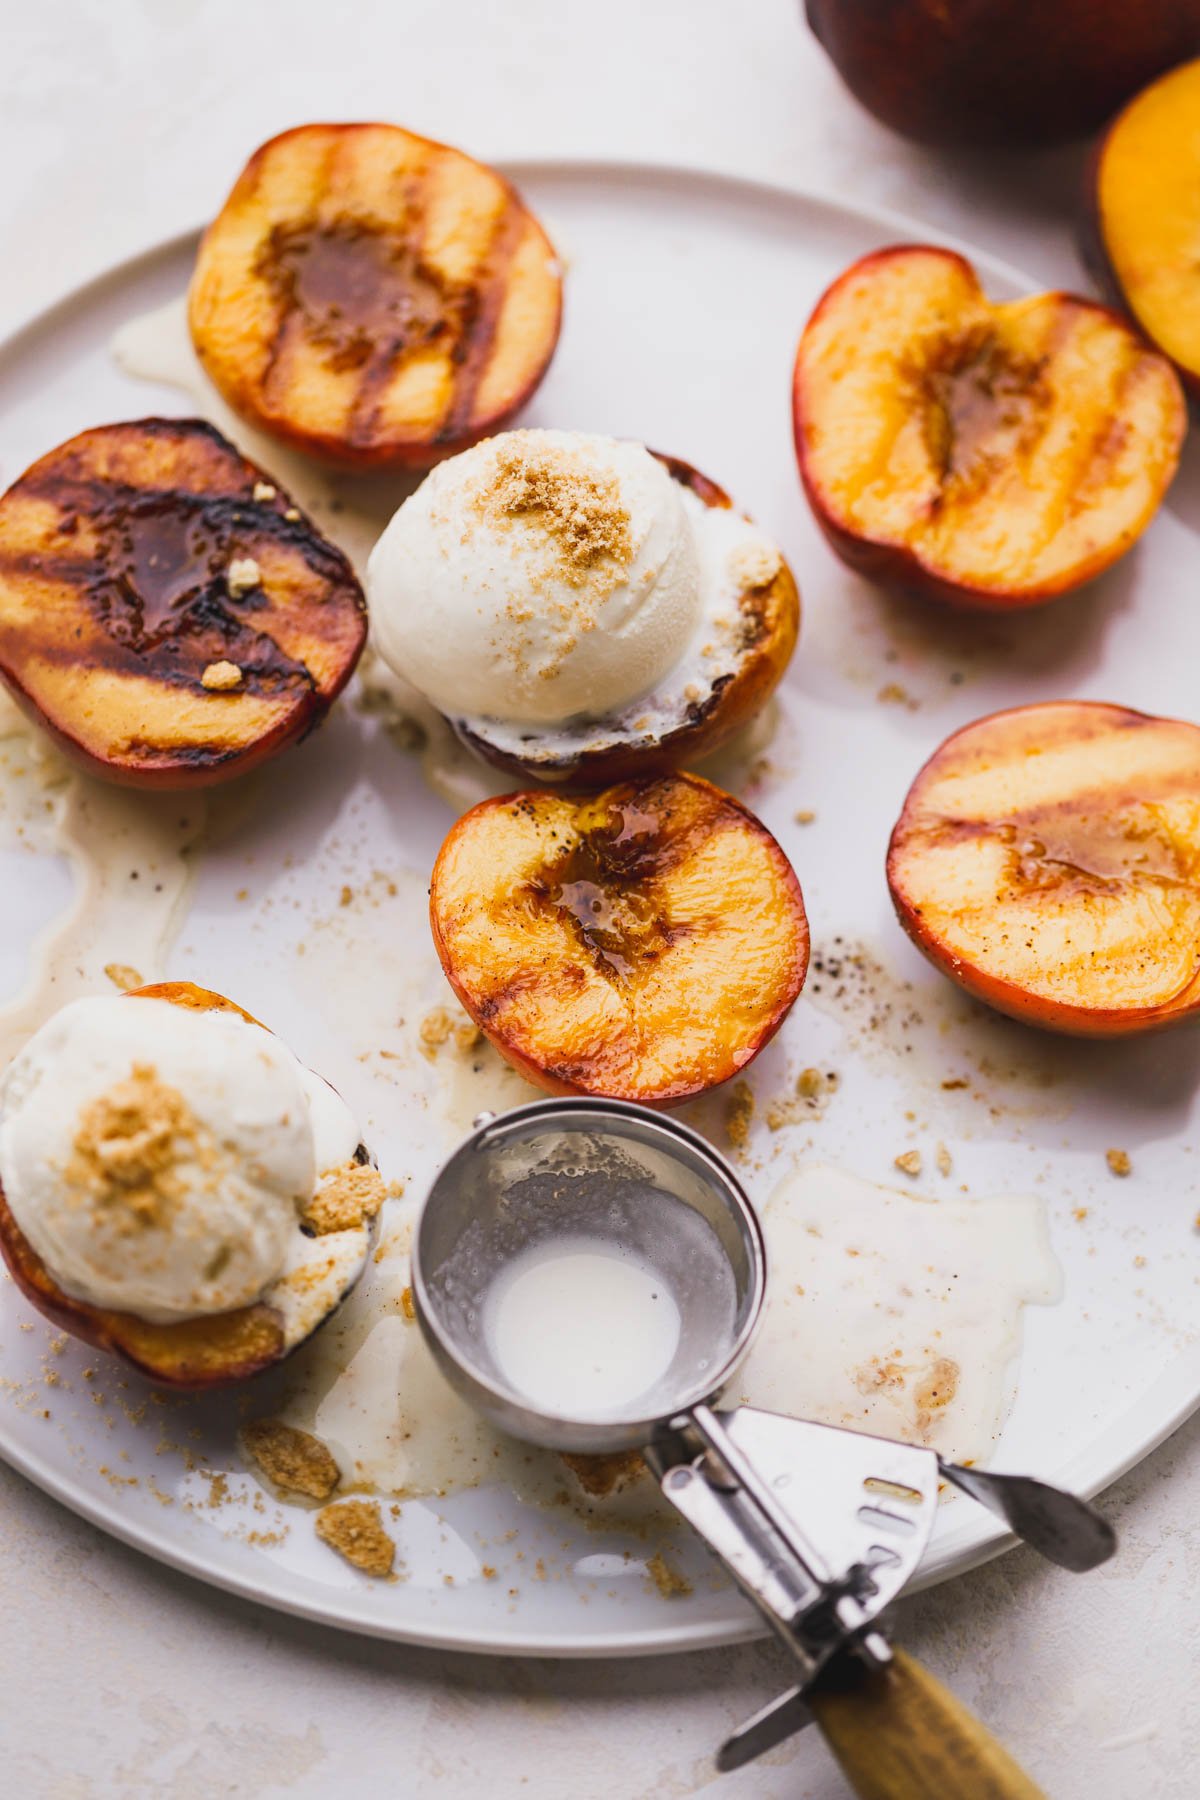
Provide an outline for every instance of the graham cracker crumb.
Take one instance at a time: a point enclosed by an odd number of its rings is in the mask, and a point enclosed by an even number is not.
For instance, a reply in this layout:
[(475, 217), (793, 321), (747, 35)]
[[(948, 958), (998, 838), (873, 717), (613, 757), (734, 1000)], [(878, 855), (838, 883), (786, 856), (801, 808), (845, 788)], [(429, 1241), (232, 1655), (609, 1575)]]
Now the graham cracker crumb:
[(403, 1316), (407, 1322), (414, 1322), (416, 1318), (415, 1304), (411, 1287), (405, 1287), (402, 1291), (400, 1297), (400, 1308)]
[(661, 1551), (656, 1553), (646, 1562), (646, 1572), (653, 1582), (660, 1595), (665, 1599), (689, 1596), (693, 1591), (692, 1584), (682, 1573), (674, 1569), (669, 1565)]
[(232, 559), (226, 574), (226, 586), (230, 597), (237, 599), (261, 585), (261, 572), (257, 561), (250, 557)]
[(73, 1144), (73, 1156), (65, 1172), (68, 1182), (83, 1192), (121, 1234), (164, 1224), (181, 1193), (175, 1168), (178, 1139), (195, 1142), (199, 1126), (179, 1091), (161, 1082), (153, 1065), (134, 1063), (130, 1074), (83, 1109)]
[(231, 691), (241, 686), (243, 679), (243, 672), (237, 664), (227, 660), (219, 660), (206, 665), (201, 675), (201, 684), (206, 690), (220, 692)]
[(741, 591), (757, 592), (769, 587), (780, 573), (782, 561), (779, 551), (764, 540), (742, 544), (730, 555), (728, 572)]
[(520, 518), (535, 520), (553, 541), (562, 573), (572, 585), (580, 582), (600, 563), (625, 568), (633, 555), (629, 513), (621, 503), (619, 484), (613, 476), (597, 472), (569, 452), (545, 450), (530, 434), (517, 432), (496, 458), (489, 483), (475, 503), (480, 511), (495, 522)]
[(794, 822), (802, 826), (808, 825), (815, 821), (817, 815), (815, 811), (807, 808), (797, 810), (794, 814)]
[(755, 1112), (755, 1097), (747, 1082), (742, 1080), (735, 1083), (725, 1109), (725, 1130), (730, 1142), (739, 1150), (744, 1149), (749, 1139), (751, 1122)]
[(894, 1166), (911, 1177), (915, 1177), (920, 1174), (922, 1165), (921, 1153), (917, 1150), (913, 1149), (897, 1155), (894, 1159)]
[(355, 1567), (370, 1576), (384, 1577), (391, 1574), (395, 1557), (395, 1544), (383, 1528), (379, 1503), (371, 1501), (349, 1500), (325, 1507), (317, 1515), (315, 1524), (318, 1537)]
[(434, 1060), (439, 1050), (452, 1038), (458, 1050), (466, 1053), (476, 1048), (482, 1039), (482, 1033), (472, 1020), (453, 1013), (445, 1007), (440, 1006), (431, 1010), (421, 1022), (418, 1033), (422, 1051), (428, 1060)]
[(640, 1451), (628, 1451), (605, 1455), (584, 1455), (569, 1453), (561, 1453), (560, 1459), (571, 1471), (586, 1494), (593, 1497), (609, 1496), (636, 1480), (646, 1471)]
[(305, 1209), (304, 1221), (319, 1236), (333, 1232), (358, 1228), (376, 1216), (388, 1192), (379, 1171), (370, 1165), (351, 1161), (325, 1174), (322, 1184)]
[(343, 908), (348, 907), (352, 903), (354, 896), (353, 889), (348, 885), (343, 885), (340, 891), (339, 906)]
[(1132, 1164), (1128, 1152), (1121, 1148), (1111, 1148), (1106, 1151), (1106, 1162), (1111, 1172), (1117, 1177), (1126, 1177), (1132, 1172)]
[(250, 1422), (241, 1433), (244, 1447), (266, 1476), (278, 1487), (322, 1500), (328, 1499), (338, 1485), (341, 1476), (338, 1464), (326, 1446), (313, 1435), (272, 1417)]
[(104, 965), (104, 975), (121, 991), (128, 992), (144, 985), (142, 974), (131, 965), (113, 962)]
[(940, 1141), (936, 1150), (936, 1165), (939, 1173), (943, 1176), (948, 1176), (952, 1169), (952, 1159), (947, 1146)]

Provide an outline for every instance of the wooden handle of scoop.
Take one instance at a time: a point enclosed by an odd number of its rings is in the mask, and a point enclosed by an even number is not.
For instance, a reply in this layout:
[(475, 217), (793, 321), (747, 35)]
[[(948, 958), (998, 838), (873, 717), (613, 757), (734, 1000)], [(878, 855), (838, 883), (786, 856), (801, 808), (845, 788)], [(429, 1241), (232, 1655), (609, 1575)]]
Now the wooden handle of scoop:
[(852, 1789), (864, 1800), (1034, 1800), (1046, 1799), (978, 1720), (916, 1661), (897, 1649), (890, 1666), (874, 1670), (850, 1656), (841, 1657), (805, 1698)]

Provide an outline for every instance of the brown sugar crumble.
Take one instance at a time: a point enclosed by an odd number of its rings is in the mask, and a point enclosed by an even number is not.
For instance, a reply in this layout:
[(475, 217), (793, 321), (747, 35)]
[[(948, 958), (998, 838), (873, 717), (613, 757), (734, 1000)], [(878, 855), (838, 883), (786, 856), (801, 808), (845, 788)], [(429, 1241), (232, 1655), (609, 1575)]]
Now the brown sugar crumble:
[(104, 966), (104, 974), (111, 983), (123, 992), (129, 992), (144, 985), (142, 974), (131, 965), (111, 962)]
[(1132, 1172), (1132, 1164), (1128, 1152), (1120, 1148), (1111, 1148), (1106, 1151), (1106, 1161), (1109, 1169), (1116, 1177), (1126, 1177)]
[(226, 576), (226, 586), (230, 597), (237, 599), (261, 585), (261, 573), (259, 565), (253, 557), (233, 558), (228, 568)]
[(324, 1501), (334, 1492), (340, 1480), (339, 1465), (323, 1442), (309, 1433), (272, 1418), (264, 1418), (247, 1423), (242, 1433), (243, 1446), (266, 1476), (278, 1487)]
[(201, 684), (206, 690), (218, 692), (231, 691), (241, 686), (243, 681), (243, 672), (239, 665), (227, 660), (220, 660), (207, 664), (200, 677)]
[(380, 1505), (375, 1501), (349, 1500), (325, 1507), (316, 1516), (316, 1531), (319, 1538), (356, 1568), (374, 1577), (386, 1577), (392, 1573), (395, 1557), (395, 1544), (382, 1525)]
[(627, 567), (633, 554), (629, 514), (621, 503), (619, 485), (613, 476), (590, 470), (582, 459), (543, 449), (520, 431), (495, 459), (490, 481), (475, 503), (480, 513), (496, 522), (521, 518), (535, 520), (553, 541), (562, 573), (571, 584), (581, 584), (601, 564), (614, 565), (617, 570)]
[(440, 1006), (431, 1010), (421, 1021), (418, 1034), (423, 1056), (434, 1061), (439, 1050), (453, 1038), (456, 1048), (465, 1053), (477, 1047), (483, 1037), (480, 1029), (468, 1018), (457, 1016), (445, 1007)]
[(638, 1478), (645, 1472), (645, 1464), (638, 1450), (602, 1455), (584, 1455), (563, 1452), (560, 1459), (570, 1470), (585, 1493), (591, 1497), (605, 1497), (611, 1495)]
[(669, 1599), (689, 1596), (693, 1590), (691, 1582), (681, 1573), (670, 1566), (660, 1550), (646, 1561), (646, 1572), (660, 1595), (665, 1599)]
[(321, 1186), (309, 1202), (304, 1214), (304, 1222), (317, 1236), (360, 1227), (377, 1215), (388, 1193), (379, 1171), (370, 1165), (351, 1161), (325, 1174)]
[(163, 1224), (180, 1196), (180, 1183), (176, 1171), (177, 1139), (194, 1143), (199, 1135), (199, 1127), (179, 1091), (161, 1082), (153, 1065), (134, 1063), (129, 1076), (116, 1084), (83, 1109), (73, 1144), (73, 1154), (65, 1172), (68, 1182), (104, 1211), (107, 1221), (123, 1234)]
[(735, 1083), (725, 1109), (724, 1121), (726, 1134), (731, 1144), (739, 1150), (744, 1149), (749, 1140), (751, 1122), (755, 1112), (755, 1097), (747, 1082), (743, 1080)]

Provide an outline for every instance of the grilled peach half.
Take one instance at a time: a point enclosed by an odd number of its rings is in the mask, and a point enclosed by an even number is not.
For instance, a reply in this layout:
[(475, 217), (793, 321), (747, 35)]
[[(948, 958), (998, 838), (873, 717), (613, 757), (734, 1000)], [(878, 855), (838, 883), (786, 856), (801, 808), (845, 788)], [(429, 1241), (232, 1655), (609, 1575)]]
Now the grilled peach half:
[(1177, 1023), (1200, 1012), (1200, 726), (1093, 702), (1068, 701), (1028, 706), (982, 719), (948, 738), (916, 777), (892, 836), (886, 872), (901, 924), (931, 962), (978, 999), (1024, 1022), (1069, 1034), (1102, 1037), (1140, 1032)]
[[(374, 1237), (374, 1217), (369, 1200), (357, 1225), (335, 1231), (301, 1222), (287, 1268), (256, 1303), (230, 1312), (167, 1323), (147, 1321), (129, 1313), (105, 1309), (65, 1293), (22, 1233), (0, 1187), (0, 1254), (19, 1290), (52, 1324), (100, 1350), (118, 1356), (159, 1385), (186, 1390), (214, 1389), (240, 1383), (279, 1363), (301, 1345), (331, 1316), (365, 1270)], [(127, 999), (154, 998), (195, 1010), (227, 1009), (258, 1025), (244, 1009), (217, 993), (187, 982), (154, 984), (130, 991)], [(369, 1153), (360, 1143), (353, 1160), (362, 1167), (370, 1166)]]
[[(785, 673), (798, 640), (801, 604), (795, 579), (783, 558), (772, 551), (746, 566), (732, 614), (735, 623), (703, 686), (684, 687), (681, 678), (629, 705), (619, 716), (556, 731), (551, 739), (540, 738), (535, 728), (502, 727), (489, 720), (451, 720), (457, 735), (481, 757), (512, 774), (572, 788), (593, 788), (667, 772), (710, 756), (752, 720), (769, 699)], [(730, 513), (733, 503), (724, 490), (681, 458), (658, 455), (671, 477), (714, 514)]]
[(809, 936), (799, 883), (779, 844), (751, 813), (715, 786), (691, 775), (671, 774), (576, 798), (543, 789), (486, 800), (459, 819), (436, 858), (430, 897), (431, 928), (444, 971), (464, 1007), (504, 1057), (526, 1078), (553, 1093), (595, 1095), (661, 1105), (681, 1101), (727, 1080), (745, 1067), (774, 1035), (801, 990), (807, 969)]
[(812, 510), (835, 551), (866, 578), (972, 608), (1006, 611), (1045, 603), (1103, 572), (1131, 546), (1153, 517), (1177, 466), (1186, 420), (1182, 390), (1170, 364), (1109, 309), (1064, 293), (1047, 293), (1000, 305), (989, 304), (971, 264), (957, 254), (932, 246), (898, 246), (865, 256), (835, 281), (819, 303), (800, 340), (794, 372), (794, 424), (800, 473)]
[(365, 642), (367, 607), (349, 561), (304, 519), (287, 494), (203, 420), (150, 419), (87, 430), (41, 458), (0, 498), (0, 676), (27, 713), (92, 774), (126, 785), (180, 789), (212, 784), (243, 773), (309, 732), (321, 720), (350, 677)]
[(253, 155), (203, 239), (189, 293), (189, 323), (197, 356), (220, 392), (243, 418), (301, 450), (346, 466), (423, 468), (499, 429), (535, 391), (554, 352), (561, 321), (561, 275), (552, 245), (511, 185), (496, 172), (459, 152), (391, 124), (303, 125), (271, 139)]
[(1200, 270), (1196, 250), (1200, 237), (1200, 60), (1196, 59), (1165, 74), (1129, 103), (1107, 130), (1094, 159), (1089, 194), (1093, 235), (1089, 248), (1099, 251), (1102, 272), (1115, 288), (1125, 308), (1150, 341), (1173, 361), (1190, 393), (1200, 400)]

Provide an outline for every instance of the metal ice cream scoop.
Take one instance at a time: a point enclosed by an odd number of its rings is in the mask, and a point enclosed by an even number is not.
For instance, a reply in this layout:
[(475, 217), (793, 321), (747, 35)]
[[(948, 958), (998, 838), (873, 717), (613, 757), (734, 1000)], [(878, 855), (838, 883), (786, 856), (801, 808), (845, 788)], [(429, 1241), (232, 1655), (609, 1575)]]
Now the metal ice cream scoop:
[[(1085, 1571), (1111, 1556), (1116, 1542), (1109, 1524), (1082, 1500), (1032, 1479), (957, 1467), (928, 1449), (741, 1406), (715, 1404), (748, 1350), (761, 1320), (767, 1284), (766, 1250), (760, 1223), (736, 1176), (705, 1140), (672, 1118), (621, 1102), (568, 1099), (537, 1102), (497, 1118), (486, 1114), (438, 1175), (426, 1200), (414, 1242), (412, 1280), (417, 1315), (435, 1358), (452, 1385), (500, 1430), (530, 1442), (577, 1454), (640, 1450), (665, 1495), (707, 1544), (796, 1659), (797, 1683), (732, 1735), (717, 1753), (722, 1770), (741, 1766), (815, 1717), (858, 1792), (894, 1800), (926, 1800), (932, 1794), (1028, 1796), (1038, 1791), (964, 1708), (888, 1640), (878, 1620), (918, 1567), (934, 1524), (939, 1480), (947, 1480), (995, 1512), (1030, 1545), (1066, 1569)], [(559, 1246), (610, 1249), (650, 1273), (647, 1294), (668, 1296), (679, 1317), (663, 1366), (645, 1370), (645, 1383), (579, 1409), (540, 1400), (513, 1379), (495, 1323), (497, 1291), (513, 1294), (511, 1275)]]

